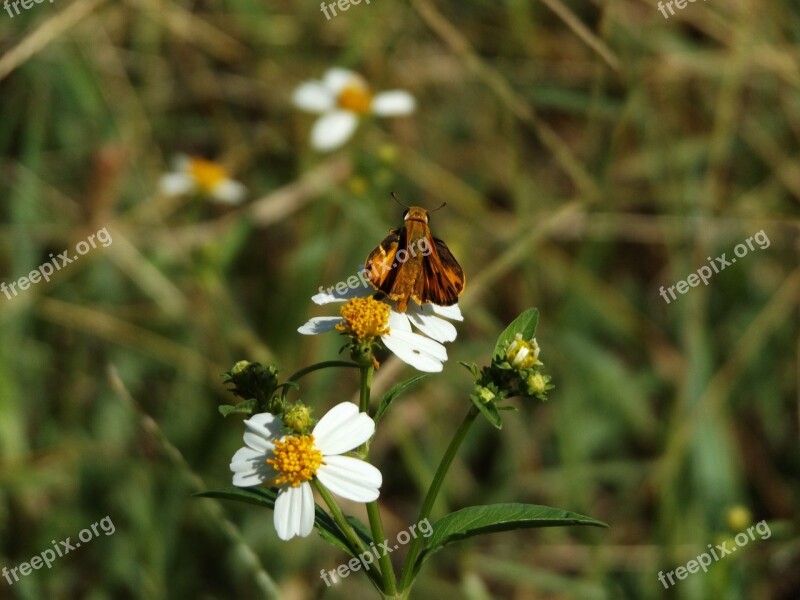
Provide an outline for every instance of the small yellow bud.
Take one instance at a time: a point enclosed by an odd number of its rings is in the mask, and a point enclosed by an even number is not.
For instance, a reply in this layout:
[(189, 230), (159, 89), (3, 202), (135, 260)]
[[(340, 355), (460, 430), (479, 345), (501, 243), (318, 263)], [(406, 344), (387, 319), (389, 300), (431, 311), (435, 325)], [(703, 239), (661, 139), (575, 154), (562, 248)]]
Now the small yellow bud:
[(489, 388), (485, 387), (480, 387), (478, 391), (478, 395), (483, 403), (488, 403), (494, 400), (496, 397), (495, 393), (490, 390)]
[(232, 375), (239, 375), (243, 373), (247, 367), (251, 364), (250, 361), (245, 360), (241, 360), (236, 363), (231, 370)]
[(526, 382), (527, 386), (527, 390), (530, 395), (534, 396), (542, 394), (546, 391), (547, 379), (540, 373), (536, 372), (528, 377)]
[(291, 429), (296, 432), (300, 433), (308, 429), (311, 423), (311, 411), (307, 406), (298, 404), (291, 407), (283, 416), (284, 423)]

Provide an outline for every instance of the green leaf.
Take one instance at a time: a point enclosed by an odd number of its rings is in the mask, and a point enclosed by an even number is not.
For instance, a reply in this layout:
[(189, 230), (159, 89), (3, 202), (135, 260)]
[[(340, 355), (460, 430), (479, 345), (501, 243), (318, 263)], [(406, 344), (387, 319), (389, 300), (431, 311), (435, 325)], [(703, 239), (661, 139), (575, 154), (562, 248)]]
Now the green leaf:
[(467, 507), (446, 515), (434, 524), (430, 536), (425, 540), (423, 548), (413, 567), (415, 573), (432, 554), (448, 544), (479, 535), (519, 529), (579, 525), (602, 527), (609, 526), (598, 520), (565, 510), (539, 505), (514, 503)]
[[(246, 488), (230, 487), (222, 489), (206, 491), (194, 494), (195, 497), (231, 500), (252, 504), (274, 510), (277, 494), (276, 490), (257, 487)], [(315, 504), (315, 525), (321, 537), (326, 541), (336, 546), (351, 556), (357, 556), (349, 548), (345, 537), (331, 517), (319, 506)], [(347, 520), (353, 527), (356, 532), (368, 545), (372, 544), (372, 539), (366, 526), (354, 517), (346, 516)]]
[(415, 376), (392, 387), (383, 397), (374, 416), (374, 421), (377, 423), (385, 412), (391, 402), (399, 396), (410, 389), (429, 376), (426, 374)]
[(471, 398), (474, 404), (488, 421), (498, 430), (502, 429), (502, 421), (497, 407), (494, 401), (488, 402), (483, 402), (473, 394)]
[(523, 339), (528, 340), (534, 337), (538, 321), (538, 309), (534, 308), (530, 308), (519, 315), (502, 333), (498, 339), (493, 352), (493, 357), (498, 358), (502, 357), (504, 348), (507, 343), (514, 339), (517, 333), (522, 334)]
[(255, 409), (256, 403), (255, 399), (250, 399), (235, 405), (219, 405), (218, 410), (223, 417), (227, 417), (231, 414), (243, 414), (252, 415)]

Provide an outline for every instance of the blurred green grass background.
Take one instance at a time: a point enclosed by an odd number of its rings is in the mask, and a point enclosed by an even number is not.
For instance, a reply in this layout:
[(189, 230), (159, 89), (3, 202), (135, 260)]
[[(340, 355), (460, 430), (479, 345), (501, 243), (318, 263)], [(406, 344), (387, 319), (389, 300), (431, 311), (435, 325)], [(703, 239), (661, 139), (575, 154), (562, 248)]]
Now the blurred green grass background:
[[(316, 537), (279, 544), (268, 512), (192, 498), (191, 493), (229, 484), (228, 461), (241, 443), (240, 419), (219, 417), (216, 406), (229, 399), (219, 376), (240, 358), (277, 363), (285, 376), (311, 362), (336, 357), (339, 338), (304, 338), (295, 331), (309, 316), (328, 313), (310, 303), (311, 294), (350, 275), (402, 214), (388, 194), (432, 208), (447, 200), (430, 224), (463, 265), (469, 283), (461, 305), (465, 318), (443, 374), (431, 378), (390, 411), (374, 444), (374, 461), (385, 473), (382, 501), (387, 532), (392, 537), (414, 521), (421, 496), (468, 402), (469, 378), (457, 361), (487, 362), (496, 335), (521, 309), (539, 307), (541, 357), (556, 386), (547, 403), (524, 403), (499, 433), (482, 423), (470, 434), (434, 514), (476, 503), (521, 501), (563, 507), (607, 521), (610, 530), (545, 530), (498, 534), (451, 547), (429, 563), (411, 597), (547, 599), (800, 599), (798, 342), (800, 153), (800, 8), (788, 2), (698, 1), (665, 20), (652, 1), (487, 0), (394, 2), (371, 0), (327, 21), (315, 2), (58, 0), (36, 5), (12, 19), (0, 11), (0, 280), (10, 283), (104, 226), (114, 239), (15, 299), (0, 299), (0, 566), (13, 567), (108, 515), (117, 528), (13, 586), (0, 579), (0, 598), (371, 598), (372, 588), (360, 573), (327, 590), (318, 570), (335, 568), (345, 557)], [(313, 119), (291, 107), (291, 90), (336, 65), (356, 69), (378, 89), (406, 88), (419, 100), (413, 117), (362, 124), (356, 139), (332, 155), (316, 155), (306, 142)], [(221, 160), (251, 190), (248, 204), (236, 209), (158, 198), (157, 182), (173, 154), (195, 152)], [(666, 591), (657, 578), (744, 528), (734, 506), (770, 523), (772, 534)], [(667, 305), (659, 292), (762, 229), (771, 242)], [(358, 391), (354, 375), (327, 372), (307, 378), (300, 397), (322, 411)], [(411, 372), (390, 357), (376, 379), (378, 392)]]

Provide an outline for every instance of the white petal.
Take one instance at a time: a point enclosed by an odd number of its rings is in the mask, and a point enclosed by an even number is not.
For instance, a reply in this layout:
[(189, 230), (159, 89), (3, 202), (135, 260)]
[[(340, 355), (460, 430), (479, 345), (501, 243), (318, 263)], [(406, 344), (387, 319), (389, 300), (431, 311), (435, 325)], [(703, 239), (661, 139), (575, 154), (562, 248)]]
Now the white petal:
[(297, 487), (289, 487), (281, 489), (275, 502), (274, 517), (274, 523), (279, 539), (288, 540), (297, 535), (304, 537), (308, 536), (313, 528), (314, 520), (314, 501), (311, 487), (308, 482), (303, 482)]
[(446, 348), (435, 341), (415, 333), (398, 330), (392, 330), (389, 335), (382, 336), (381, 338), (386, 347), (400, 359), (418, 370), (425, 372), (438, 372), (443, 370), (443, 362), (447, 360)]
[(412, 324), (429, 337), (439, 342), (450, 342), (456, 339), (457, 335), (456, 328), (449, 322), (431, 314), (427, 314), (420, 307), (409, 305), (407, 315)]
[(337, 324), (342, 323), (343, 319), (340, 317), (314, 317), (298, 329), (298, 332), (305, 335), (314, 335), (327, 332), (333, 330)]
[[(358, 284), (354, 287), (347, 287), (345, 291), (341, 293), (337, 292), (334, 285), (311, 297), (312, 301), (318, 305), (322, 305), (334, 302), (343, 302), (352, 298), (361, 297), (372, 294), (374, 290), (368, 283), (364, 286), (359, 278)], [(344, 279), (342, 283), (347, 283)]]
[(165, 196), (176, 196), (188, 194), (192, 192), (196, 189), (194, 179), (186, 173), (170, 173), (162, 176), (159, 181), (158, 187), (161, 194)]
[(393, 90), (376, 94), (372, 100), (371, 107), (373, 113), (380, 116), (394, 116), (407, 115), (413, 113), (416, 107), (416, 102), (413, 96), (408, 92), (401, 90)]
[(427, 304), (422, 307), (425, 311), (429, 311), (440, 316), (450, 320), (463, 321), (464, 319), (459, 307), (457, 303), (450, 306), (441, 306), (433, 304)]
[(323, 458), (324, 464), (317, 470), (317, 479), (332, 492), (344, 498), (358, 502), (370, 502), (377, 499), (379, 495), (379, 489), (382, 483), (382, 475), (378, 469), (366, 462), (356, 458), (343, 456), (327, 456)]
[(390, 333), (396, 331), (401, 331), (410, 332), (412, 331), (409, 319), (406, 313), (400, 313), (392, 309), (389, 316), (388, 323), (390, 329)]
[(315, 446), (325, 455), (331, 455), (340, 454), (353, 449), (367, 441), (373, 435), (375, 428), (375, 422), (365, 413), (360, 413), (358, 407), (350, 402), (344, 402), (335, 406), (322, 417), (312, 432), (315, 439)]
[(245, 199), (247, 190), (244, 185), (236, 181), (228, 179), (221, 182), (215, 186), (211, 193), (212, 198), (222, 203), (234, 205), (241, 203)]
[(245, 447), (238, 450), (233, 457), (230, 464), (230, 468), (233, 473), (233, 485), (239, 487), (249, 487), (262, 484), (275, 478), (276, 474), (270, 465), (266, 463), (266, 458), (265, 453), (248, 447)]
[(320, 82), (314, 81), (302, 83), (293, 93), (292, 101), (295, 107), (312, 113), (319, 114), (326, 112), (334, 108), (335, 104), (335, 96), (327, 87)]
[(326, 114), (318, 119), (312, 128), (311, 137), (312, 146), (317, 150), (322, 151), (330, 151), (344, 144), (353, 135), (358, 123), (358, 118), (353, 112), (338, 110)]
[(263, 452), (271, 451), (274, 447), (273, 440), (280, 437), (282, 432), (283, 422), (277, 417), (270, 413), (259, 413), (244, 421), (245, 428), (244, 441), (247, 446), (256, 450)]
[(332, 93), (334, 97), (338, 97), (339, 93), (349, 85), (353, 84), (366, 86), (366, 83), (360, 75), (350, 70), (336, 67), (328, 70), (323, 77), (323, 85)]

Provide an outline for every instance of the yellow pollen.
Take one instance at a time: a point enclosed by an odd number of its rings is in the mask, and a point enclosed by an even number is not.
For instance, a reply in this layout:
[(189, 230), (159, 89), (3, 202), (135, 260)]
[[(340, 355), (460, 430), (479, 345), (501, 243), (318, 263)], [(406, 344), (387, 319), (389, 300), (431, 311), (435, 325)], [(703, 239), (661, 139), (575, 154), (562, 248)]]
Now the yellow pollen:
[(352, 84), (343, 89), (339, 95), (338, 100), (338, 105), (340, 109), (352, 111), (360, 115), (365, 115), (369, 113), (372, 102), (372, 96), (368, 88), (364, 85)]
[(192, 176), (200, 188), (206, 192), (210, 192), (221, 182), (229, 178), (226, 170), (216, 163), (202, 158), (192, 157), (189, 162), (189, 169)]
[(338, 330), (353, 335), (360, 341), (388, 334), (390, 330), (388, 324), (390, 313), (390, 307), (386, 304), (369, 297), (351, 299), (341, 308), (341, 316), (345, 319), (345, 323), (335, 326)]
[(288, 484), (297, 488), (302, 482), (311, 480), (322, 464), (322, 453), (314, 446), (314, 435), (301, 435), (299, 436), (290, 436), (275, 442), (273, 453), (273, 458), (267, 459), (267, 463), (271, 465), (280, 475), (274, 480), (276, 485)]

